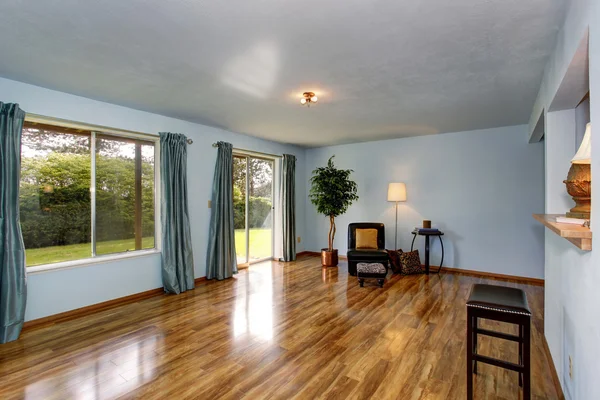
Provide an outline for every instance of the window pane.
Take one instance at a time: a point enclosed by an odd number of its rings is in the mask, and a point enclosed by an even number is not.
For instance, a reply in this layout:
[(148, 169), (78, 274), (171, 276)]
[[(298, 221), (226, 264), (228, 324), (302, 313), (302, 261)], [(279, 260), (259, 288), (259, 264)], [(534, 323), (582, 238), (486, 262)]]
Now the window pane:
[(155, 192), (154, 184), (155, 184), (154, 144), (142, 144), (141, 148), (142, 162), (142, 212), (142, 249), (151, 249), (155, 248), (155, 204), (154, 200)]
[(96, 141), (96, 255), (109, 254), (151, 248), (155, 248), (154, 239), (154, 145), (150, 143), (98, 135)]
[(90, 170), (91, 166), (89, 134), (77, 134), (58, 128), (26, 123), (23, 130), (21, 156), (20, 209), (21, 224), (26, 253), (26, 262), (28, 266), (67, 261), (91, 257), (91, 245)]
[(237, 157), (233, 156), (233, 192), (234, 214), (235, 240), (236, 256), (238, 265), (247, 263), (246, 223), (246, 215), (245, 211), (246, 203), (246, 157)]
[(249, 203), (249, 257), (251, 262), (254, 261), (272, 257), (272, 233), (273, 219), (272, 204), (273, 162), (271, 161), (253, 158), (249, 158), (250, 166), (250, 180), (249, 188), (250, 192)]

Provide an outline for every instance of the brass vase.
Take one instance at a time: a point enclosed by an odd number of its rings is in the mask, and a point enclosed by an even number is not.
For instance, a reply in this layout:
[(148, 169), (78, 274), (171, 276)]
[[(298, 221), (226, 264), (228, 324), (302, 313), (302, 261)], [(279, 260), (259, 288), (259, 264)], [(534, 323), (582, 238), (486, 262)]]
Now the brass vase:
[(567, 217), (573, 218), (590, 219), (591, 213), (591, 168), (590, 164), (581, 164), (573, 163), (568, 174), (567, 180), (563, 181), (566, 185), (567, 191), (572, 197), (576, 204), (570, 211), (566, 213)]
[(334, 267), (338, 265), (338, 251), (337, 249), (333, 249), (333, 251), (330, 251), (326, 248), (325, 248), (321, 250), (321, 254), (322, 266), (325, 267)]

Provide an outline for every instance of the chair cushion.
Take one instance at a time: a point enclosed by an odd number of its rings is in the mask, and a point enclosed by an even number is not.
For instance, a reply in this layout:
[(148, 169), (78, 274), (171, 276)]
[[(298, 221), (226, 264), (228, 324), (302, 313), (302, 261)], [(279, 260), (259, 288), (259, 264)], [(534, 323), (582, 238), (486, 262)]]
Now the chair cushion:
[(349, 260), (362, 261), (384, 261), (388, 260), (388, 254), (386, 250), (370, 249), (360, 250), (362, 249), (352, 249), (347, 252), (347, 256)]
[(385, 249), (385, 229), (384, 224), (380, 223), (368, 223), (362, 222), (360, 223), (350, 223), (348, 226), (348, 236), (347, 238), (348, 250), (357, 248), (356, 243), (356, 229), (374, 229), (378, 231), (377, 238), (377, 249)]
[(528, 304), (526, 295), (524, 291), (520, 289), (502, 286), (482, 284), (473, 284), (471, 293), (467, 302), (467, 306), (491, 309), (493, 310), (512, 313), (531, 314)]
[(356, 230), (356, 249), (378, 249), (377, 238), (378, 232), (377, 234), (377, 229), (364, 229), (360, 228)]
[(382, 274), (382, 275), (387, 273), (387, 270), (383, 264), (379, 263), (358, 263), (357, 266), (357, 271), (358, 273), (373, 274)]
[(400, 255), (401, 273), (406, 275), (411, 274), (418, 274), (423, 272), (420, 259), (419, 253), (418, 249), (410, 252), (405, 252)]

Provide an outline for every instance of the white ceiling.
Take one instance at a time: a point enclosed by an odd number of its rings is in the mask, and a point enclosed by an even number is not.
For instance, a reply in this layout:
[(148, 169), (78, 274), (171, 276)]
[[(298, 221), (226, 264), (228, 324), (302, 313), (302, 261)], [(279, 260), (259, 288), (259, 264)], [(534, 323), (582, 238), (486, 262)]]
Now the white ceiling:
[[(287, 143), (314, 146), (477, 129), (527, 123), (558, 28), (562, 23), (566, 0), (168, 0), (48, 0), (30, 1), (4, 0), (0, 14), (0, 76), (105, 101)], [(299, 105), (300, 94), (308, 89), (319, 94), (319, 104), (308, 109)]]

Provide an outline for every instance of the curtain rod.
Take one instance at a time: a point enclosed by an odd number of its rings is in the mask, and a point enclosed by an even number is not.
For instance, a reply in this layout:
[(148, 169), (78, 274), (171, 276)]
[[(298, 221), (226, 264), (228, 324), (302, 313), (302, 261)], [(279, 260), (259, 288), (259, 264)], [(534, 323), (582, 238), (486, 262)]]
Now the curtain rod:
[[(121, 129), (103, 126), (84, 123), (63, 119), (30, 113), (26, 113), (25, 121), (36, 123), (45, 123), (45, 124), (61, 126), (70, 128), (94, 131), (99, 131), (116, 134), (142, 136), (150, 138), (157, 139), (159, 135)], [(187, 138), (187, 144), (194, 144), (192, 139)]]
[[(244, 154), (262, 156), (273, 157), (278, 158), (282, 158), (282, 156), (280, 155), (273, 154), (248, 150), (233, 148), (233, 152), (235, 153), (236, 152)], [(216, 148), (218, 147), (218, 143), (214, 143), (213, 142), (212, 147)]]

